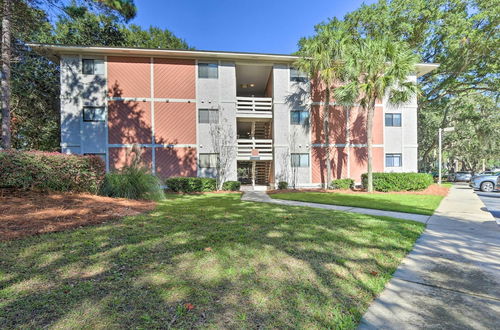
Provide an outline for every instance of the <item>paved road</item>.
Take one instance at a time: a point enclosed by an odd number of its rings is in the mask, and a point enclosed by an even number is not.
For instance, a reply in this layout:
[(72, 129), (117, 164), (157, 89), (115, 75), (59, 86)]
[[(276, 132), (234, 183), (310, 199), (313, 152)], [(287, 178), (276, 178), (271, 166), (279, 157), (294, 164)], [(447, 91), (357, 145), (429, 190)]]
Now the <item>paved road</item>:
[(426, 230), (417, 241), (412, 252), (405, 258), (389, 283), (381, 294), (372, 304), (364, 316), (359, 328), (363, 330), (382, 329), (497, 329), (500, 322), (500, 228), (477, 195), (468, 187), (461, 185), (454, 185), (449, 194), (443, 201), (429, 221)]
[(490, 213), (496, 218), (497, 222), (500, 222), (500, 192), (494, 192), (488, 193), (477, 191), (476, 192), (476, 193), (480, 198), (482, 202), (483, 202)]

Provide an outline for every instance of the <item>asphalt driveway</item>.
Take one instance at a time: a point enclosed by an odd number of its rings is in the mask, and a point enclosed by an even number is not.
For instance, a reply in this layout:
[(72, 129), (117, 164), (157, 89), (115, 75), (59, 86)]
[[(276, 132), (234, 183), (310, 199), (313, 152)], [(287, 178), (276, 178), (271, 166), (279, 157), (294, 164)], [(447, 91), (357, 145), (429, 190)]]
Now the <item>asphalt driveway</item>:
[(474, 192), (476, 193), (484, 204), (488, 211), (496, 218), (498, 224), (499, 222), (500, 224), (500, 192), (493, 192), (489, 193), (478, 191)]

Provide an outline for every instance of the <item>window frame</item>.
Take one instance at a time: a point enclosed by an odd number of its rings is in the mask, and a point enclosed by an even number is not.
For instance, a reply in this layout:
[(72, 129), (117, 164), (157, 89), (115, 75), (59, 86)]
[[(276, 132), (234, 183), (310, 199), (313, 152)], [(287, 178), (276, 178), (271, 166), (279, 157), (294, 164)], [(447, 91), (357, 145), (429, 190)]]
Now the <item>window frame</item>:
[[(219, 77), (218, 73), (219, 69), (219, 64), (215, 62), (198, 62), (198, 78), (201, 79), (218, 79)], [(209, 69), (214, 67), (215, 65), (215, 76), (210, 77), (210, 71)], [(201, 68), (206, 66), (206, 75), (208, 76), (201, 76)]]
[[(385, 113), (384, 119), (384, 123), (385, 127), (402, 127), (402, 114), (400, 113)], [(395, 120), (395, 116), (399, 116), (399, 125), (396, 125), (394, 124)], [(390, 124), (388, 126), (388, 119), (390, 120)], [(387, 117), (390, 116), (389, 118)]]
[[(82, 116), (83, 122), (106, 122), (106, 117), (107, 119), (106, 112), (106, 107), (104, 106), (83, 106), (82, 112)], [(95, 119), (86, 119), (85, 113), (86, 115), (86, 109), (102, 109), (104, 118), (102, 119), (97, 120)]]
[[(201, 169), (217, 169), (217, 164), (219, 161), (219, 154), (217, 153), (199, 153), (198, 156), (198, 167)], [(206, 156), (210, 157), (209, 160), (209, 165), (214, 165), (216, 166), (211, 166), (205, 167), (207, 166), (202, 166), (202, 156)], [(212, 164), (212, 156), (215, 156), (215, 164)]]
[[(293, 125), (307, 125), (309, 122), (310, 114), (308, 110), (291, 110), (290, 113), (290, 124)], [(298, 113), (299, 115), (298, 122), (294, 121), (294, 117), (293, 115), (294, 113)], [(304, 115), (305, 113), (305, 117)]]
[[(289, 71), (289, 78), (290, 82), (294, 82), (307, 83), (309, 80), (308, 74), (304, 72), (303, 72), (298, 69), (294, 67), (290, 66)], [(294, 72), (297, 74), (293, 75), (292, 76), (292, 72)]]
[[(402, 161), (402, 154), (400, 153), (386, 153), (385, 156), (385, 167), (398, 168), (402, 167), (403, 166)], [(394, 160), (395, 158), (399, 158), (399, 165), (394, 165)], [(389, 159), (391, 159), (392, 160), (389, 165)]]
[[(86, 58), (82, 58), (82, 74), (85, 75), (104, 75), (104, 60), (100, 59)], [(87, 61), (91, 61), (92, 63), (92, 72), (86, 72), (85, 69), (85, 64), (83, 64)], [(96, 65), (96, 61), (97, 61), (101, 62), (102, 68), (102, 72), (99, 72), (97, 71), (98, 65)]]
[[(290, 156), (291, 163), (291, 167), (296, 168), (309, 168), (310, 166), (310, 157), (309, 153), (291, 153)], [(303, 157), (307, 160), (307, 164), (304, 164), (303, 161)], [(298, 156), (299, 157), (298, 160), (298, 165), (295, 159), (294, 158)]]
[[(219, 122), (219, 109), (201, 108), (199, 108), (198, 111), (198, 123), (201, 124), (218, 124)], [(207, 111), (208, 113), (208, 121), (201, 121), (202, 118), (201, 117), (202, 111)]]

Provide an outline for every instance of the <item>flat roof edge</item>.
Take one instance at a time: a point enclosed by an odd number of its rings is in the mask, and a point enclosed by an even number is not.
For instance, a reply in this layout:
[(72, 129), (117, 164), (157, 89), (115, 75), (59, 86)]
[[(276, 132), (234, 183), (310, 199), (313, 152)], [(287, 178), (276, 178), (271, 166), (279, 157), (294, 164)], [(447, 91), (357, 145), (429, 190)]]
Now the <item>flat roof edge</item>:
[[(217, 51), (193, 50), (171, 49), (138, 48), (128, 47), (81, 46), (67, 45), (28, 43), (27, 46), (31, 47), (48, 56), (53, 58), (63, 54), (72, 54), (76, 53), (80, 54), (109, 55), (127, 55), (150, 56), (167, 56), (176, 57), (199, 58), (212, 58), (234, 60), (260, 60), (267, 61), (292, 63), (300, 57), (294, 55), (282, 54), (257, 53), (243, 52)], [(419, 77), (426, 74), (438, 68), (440, 64), (432, 63), (418, 63), (416, 75)]]

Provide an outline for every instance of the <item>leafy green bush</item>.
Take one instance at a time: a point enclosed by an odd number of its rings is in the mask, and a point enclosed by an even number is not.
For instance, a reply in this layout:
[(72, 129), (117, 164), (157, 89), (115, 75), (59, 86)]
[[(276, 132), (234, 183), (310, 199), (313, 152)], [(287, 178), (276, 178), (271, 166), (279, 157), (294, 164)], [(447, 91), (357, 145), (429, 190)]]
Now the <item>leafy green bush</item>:
[(333, 189), (346, 189), (353, 188), (354, 186), (354, 180), (349, 178), (344, 178), (346, 179), (337, 179), (332, 181), (331, 185)]
[(82, 192), (97, 193), (105, 174), (105, 165), (103, 160), (99, 156), (81, 155), (68, 155), (54, 152), (22, 151), (8, 150), (10, 151), (0, 151), (0, 187), (7, 188), (14, 188), (26, 190), (61, 191), (66, 192)]
[(239, 191), (241, 186), (241, 183), (238, 181), (227, 181), (223, 183), (222, 190), (229, 191)]
[[(411, 191), (427, 189), (433, 182), (433, 178), (431, 174), (423, 173), (373, 173), (373, 186), (374, 190), (383, 192), (396, 191)], [(362, 181), (363, 187), (367, 188), (367, 175), (366, 173), (362, 175)]]
[(278, 181), (278, 189), (280, 190), (284, 190), (288, 189), (288, 182), (284, 181), (280, 181), (279, 183)]
[(201, 192), (216, 191), (216, 180), (212, 178), (187, 177), (173, 177), (165, 180), (165, 184), (167, 185), (168, 189), (177, 192), (184, 192), (188, 193), (193, 192)]
[(126, 198), (133, 199), (153, 200), (157, 201), (165, 198), (161, 185), (161, 181), (154, 175), (150, 174), (146, 168), (131, 166), (126, 166), (120, 171), (106, 174), (106, 175), (100, 190), (100, 194), (105, 196)]

